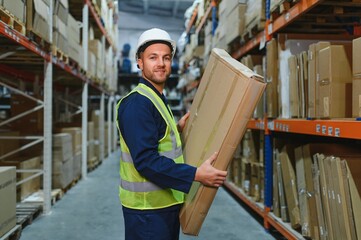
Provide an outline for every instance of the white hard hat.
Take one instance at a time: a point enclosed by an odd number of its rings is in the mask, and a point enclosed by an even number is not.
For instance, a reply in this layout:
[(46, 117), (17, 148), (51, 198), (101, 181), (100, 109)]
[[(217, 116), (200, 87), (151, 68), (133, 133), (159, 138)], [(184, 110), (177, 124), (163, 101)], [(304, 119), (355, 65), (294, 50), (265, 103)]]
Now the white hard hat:
[(176, 42), (172, 40), (169, 34), (165, 31), (161, 29), (157, 28), (152, 28), (142, 33), (138, 39), (138, 41), (136, 51), (136, 55), (135, 57), (137, 61), (139, 57), (139, 53), (144, 51), (146, 47), (154, 43), (161, 42), (168, 43), (172, 50), (172, 58), (174, 57), (176, 49)]

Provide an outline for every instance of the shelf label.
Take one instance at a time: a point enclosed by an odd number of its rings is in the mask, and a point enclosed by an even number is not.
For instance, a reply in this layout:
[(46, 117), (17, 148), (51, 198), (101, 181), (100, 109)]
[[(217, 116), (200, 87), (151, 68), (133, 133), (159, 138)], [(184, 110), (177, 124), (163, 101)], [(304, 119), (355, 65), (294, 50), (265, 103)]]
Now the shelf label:
[(326, 134), (327, 128), (328, 127), (323, 125), (322, 128), (322, 134)]
[(290, 20), (290, 13), (288, 11), (285, 15), (285, 20), (288, 21)]
[(6, 26), (5, 29), (5, 33), (10, 37), (17, 42), (20, 42), (20, 37), (15, 33), (14, 32), (14, 31), (10, 29)]
[(268, 34), (271, 34), (273, 31), (273, 25), (271, 22), (268, 26)]
[(335, 128), (335, 137), (340, 137), (340, 128)]
[(331, 136), (333, 135), (333, 127), (328, 127), (328, 135)]
[(320, 124), (316, 124), (316, 133), (320, 133), (321, 131), (321, 125)]

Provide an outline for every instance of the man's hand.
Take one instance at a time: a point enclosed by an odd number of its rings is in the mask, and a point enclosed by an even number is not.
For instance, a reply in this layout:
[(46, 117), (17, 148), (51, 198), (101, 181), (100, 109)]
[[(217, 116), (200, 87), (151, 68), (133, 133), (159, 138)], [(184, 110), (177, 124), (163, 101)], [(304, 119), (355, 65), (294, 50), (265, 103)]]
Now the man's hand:
[(188, 112), (179, 120), (177, 126), (179, 134), (180, 133), (182, 132), (188, 119), (190, 115), (190, 112)]
[(227, 171), (222, 171), (217, 169), (212, 166), (212, 164), (216, 159), (218, 155), (217, 151), (199, 167), (198, 167), (196, 172), (195, 181), (197, 181), (201, 183), (206, 186), (213, 187), (219, 187), (223, 184), (225, 180), (227, 175)]

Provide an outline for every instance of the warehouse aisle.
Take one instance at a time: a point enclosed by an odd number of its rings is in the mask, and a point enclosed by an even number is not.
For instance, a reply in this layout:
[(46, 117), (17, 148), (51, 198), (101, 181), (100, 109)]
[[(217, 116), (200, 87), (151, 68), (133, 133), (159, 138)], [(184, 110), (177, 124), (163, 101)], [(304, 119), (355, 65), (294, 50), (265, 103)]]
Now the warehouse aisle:
[[(123, 232), (123, 222), (121, 208), (118, 198), (118, 186), (119, 178), (118, 174), (119, 164), (119, 152), (115, 152), (94, 171), (89, 174), (87, 181), (81, 181), (66, 193), (63, 198), (52, 207), (52, 211), (50, 215), (39, 217), (30, 225), (23, 230), (21, 240), (109, 240), (124, 239)], [(237, 240), (274, 239), (272, 236), (266, 233), (261, 225), (252, 217), (224, 190), (220, 189), (208, 215), (198, 238), (187, 236), (182, 234), (180, 238), (182, 240), (200, 239), (209, 240)]]

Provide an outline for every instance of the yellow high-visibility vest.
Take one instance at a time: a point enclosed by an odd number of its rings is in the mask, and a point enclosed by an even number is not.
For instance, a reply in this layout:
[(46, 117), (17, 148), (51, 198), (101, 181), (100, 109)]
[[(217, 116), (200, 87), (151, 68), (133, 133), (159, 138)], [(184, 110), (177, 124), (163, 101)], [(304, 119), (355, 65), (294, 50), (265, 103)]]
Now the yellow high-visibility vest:
[[(122, 205), (128, 208), (141, 210), (152, 209), (158, 209), (180, 204), (184, 202), (184, 193), (170, 188), (162, 188), (142, 176), (135, 168), (131, 155), (118, 126), (120, 138), (121, 157), (120, 158), (120, 178), (119, 195)], [(133, 91), (119, 101), (117, 105), (117, 111), (123, 99), (133, 92), (137, 92), (142, 95), (150, 99), (161, 115), (167, 125), (164, 137), (159, 140), (158, 149), (159, 154), (174, 160), (175, 163), (184, 163), (182, 151), (181, 141), (174, 118), (170, 111), (159, 96), (150, 88), (144, 84), (140, 83)]]

